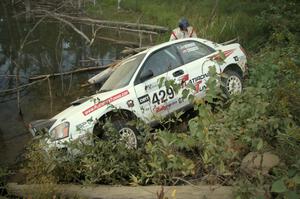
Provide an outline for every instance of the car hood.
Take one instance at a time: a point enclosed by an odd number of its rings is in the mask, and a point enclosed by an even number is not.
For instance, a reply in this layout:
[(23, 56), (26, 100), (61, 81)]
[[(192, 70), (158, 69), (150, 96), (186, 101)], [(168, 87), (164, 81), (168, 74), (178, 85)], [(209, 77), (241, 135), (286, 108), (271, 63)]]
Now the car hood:
[(64, 121), (70, 120), (68, 119), (71, 117), (85, 116), (83, 112), (92, 106), (109, 98), (119, 93), (120, 92), (120, 88), (116, 90), (110, 91), (96, 94), (91, 96), (79, 99), (71, 103), (72, 105), (58, 114), (53, 117), (52, 119), (54, 119), (58, 122), (55, 123), (58, 124)]

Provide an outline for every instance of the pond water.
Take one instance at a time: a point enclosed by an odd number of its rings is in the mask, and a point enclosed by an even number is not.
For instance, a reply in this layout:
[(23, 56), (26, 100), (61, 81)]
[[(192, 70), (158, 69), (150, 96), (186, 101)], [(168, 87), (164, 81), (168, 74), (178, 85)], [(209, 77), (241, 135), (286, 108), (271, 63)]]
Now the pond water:
[[(27, 130), (27, 126), (30, 121), (38, 119), (49, 118), (62, 110), (79, 97), (89, 95), (95, 92), (95, 89), (88, 87), (82, 88), (80, 85), (99, 71), (69, 75), (50, 79), (51, 90), (52, 94), (52, 100), (50, 100), (48, 81), (42, 81), (24, 89), (20, 93), (20, 110), (18, 107), (17, 93), (13, 92), (3, 93), (1, 91), (16, 87), (16, 79), (14, 75), (19, 74), (19, 84), (25, 84), (29, 83), (28, 78), (35, 75), (46, 74), (68, 71), (84, 67), (109, 64), (114, 60), (120, 58), (120, 51), (124, 49), (123, 46), (100, 40), (95, 40), (92, 45), (87, 44), (85, 40), (71, 29), (63, 24), (56, 22), (43, 21), (32, 31), (31, 31), (38, 20), (26, 21), (24, 16), (16, 17), (19, 11), (15, 7), (8, 6), (1, 2), (0, 10), (0, 165), (10, 165), (18, 161), (20, 155), (24, 149), (24, 147), (32, 137)], [(82, 25), (77, 25), (77, 28), (84, 32), (90, 37), (92, 31), (91, 27), (86, 27)], [(112, 37), (118, 33), (99, 31), (99, 34)], [(28, 32), (31, 32), (25, 42), (24, 41)], [(24, 42), (24, 48), (21, 48)]]

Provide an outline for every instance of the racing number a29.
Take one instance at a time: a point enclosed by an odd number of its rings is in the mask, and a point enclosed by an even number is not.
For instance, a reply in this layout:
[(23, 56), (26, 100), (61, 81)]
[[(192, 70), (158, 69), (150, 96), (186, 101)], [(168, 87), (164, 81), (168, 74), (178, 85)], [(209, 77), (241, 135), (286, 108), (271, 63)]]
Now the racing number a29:
[(152, 104), (158, 104), (163, 103), (169, 100), (170, 99), (174, 98), (174, 91), (171, 87), (164, 90), (159, 90), (159, 91), (154, 93), (152, 99)]

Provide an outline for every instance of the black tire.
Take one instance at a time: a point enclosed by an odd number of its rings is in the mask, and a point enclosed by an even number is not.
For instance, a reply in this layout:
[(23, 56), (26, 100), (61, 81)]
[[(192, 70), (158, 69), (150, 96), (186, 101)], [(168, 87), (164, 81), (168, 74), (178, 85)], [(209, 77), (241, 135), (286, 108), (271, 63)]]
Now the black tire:
[[(117, 116), (119, 115), (115, 115), (115, 116), (108, 118), (104, 119), (103, 121), (99, 121), (95, 126), (93, 132), (94, 135), (99, 138), (103, 140), (112, 140), (112, 139), (116, 141), (120, 140), (123, 141), (125, 140), (125, 145), (127, 145), (127, 148), (135, 149), (139, 146), (139, 142), (138, 137), (139, 134), (137, 130), (134, 126), (128, 124), (131, 119), (126, 119), (127, 117), (123, 115)], [(107, 122), (111, 123), (107, 126), (104, 124)], [(127, 142), (126, 139), (130, 139)], [(105, 126), (107, 127), (109, 128), (105, 128)]]
[(120, 140), (125, 142), (125, 145), (130, 149), (137, 149), (139, 145), (138, 136), (139, 135), (137, 129), (133, 126), (128, 124), (129, 121), (125, 119), (121, 118), (112, 118), (111, 122), (116, 131), (118, 132), (120, 136)]
[(226, 95), (229, 97), (232, 95), (241, 93), (243, 89), (243, 80), (239, 73), (235, 72), (237, 71), (227, 70), (229, 71), (225, 71), (226, 77), (222, 77), (222, 83), (223, 83), (222, 87)]

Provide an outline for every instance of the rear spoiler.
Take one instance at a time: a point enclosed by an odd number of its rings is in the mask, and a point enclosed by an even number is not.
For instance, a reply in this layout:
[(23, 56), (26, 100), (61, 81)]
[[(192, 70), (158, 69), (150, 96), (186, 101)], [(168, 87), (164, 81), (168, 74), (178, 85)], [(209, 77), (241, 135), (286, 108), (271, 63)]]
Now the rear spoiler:
[(231, 44), (237, 42), (239, 42), (239, 37), (232, 39), (228, 41), (226, 41), (222, 43), (219, 44), (223, 45), (226, 45)]

